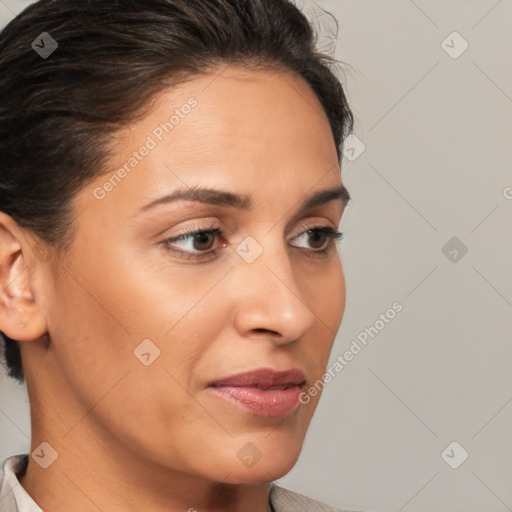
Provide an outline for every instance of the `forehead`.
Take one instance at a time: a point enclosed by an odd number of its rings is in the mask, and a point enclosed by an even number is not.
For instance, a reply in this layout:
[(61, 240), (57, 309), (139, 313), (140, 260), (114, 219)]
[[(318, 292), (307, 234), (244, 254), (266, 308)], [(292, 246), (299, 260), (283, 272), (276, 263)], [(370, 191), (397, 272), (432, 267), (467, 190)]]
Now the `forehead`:
[[(295, 73), (278, 72), (264, 69), (249, 69), (238, 66), (225, 66), (208, 74), (192, 77), (174, 87), (164, 90), (154, 97), (145, 117), (119, 133), (121, 144), (118, 149), (130, 151), (143, 137), (152, 136), (160, 146), (164, 145), (181, 157), (199, 155), (203, 158), (209, 153), (215, 154), (223, 147), (262, 154), (265, 150), (284, 153), (292, 149), (297, 153), (307, 154), (316, 149), (315, 154), (335, 151), (334, 142), (328, 119), (319, 100), (307, 82)], [(229, 151), (223, 154), (229, 159)]]
[(202, 184), (215, 188), (245, 193), (261, 189), (261, 196), (272, 193), (275, 197), (288, 193), (300, 196), (314, 188), (324, 188), (340, 183), (339, 163), (330, 126), (319, 100), (306, 82), (296, 74), (228, 67), (208, 74), (194, 77), (155, 96), (142, 118), (119, 131), (107, 169), (94, 186), (112, 176), (116, 182), (109, 190), (106, 202), (114, 202), (119, 199), (135, 208), (162, 193)]

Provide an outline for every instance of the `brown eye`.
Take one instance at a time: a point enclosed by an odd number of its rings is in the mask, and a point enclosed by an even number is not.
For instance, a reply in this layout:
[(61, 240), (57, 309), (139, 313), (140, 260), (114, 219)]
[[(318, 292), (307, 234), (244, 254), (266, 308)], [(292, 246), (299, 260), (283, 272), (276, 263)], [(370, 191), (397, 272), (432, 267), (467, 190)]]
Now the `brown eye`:
[(164, 240), (162, 244), (168, 251), (181, 258), (190, 260), (211, 259), (215, 257), (216, 250), (212, 248), (217, 237), (222, 237), (222, 229), (213, 227), (209, 229), (198, 229), (183, 233), (175, 237)]
[[(343, 233), (337, 231), (327, 226), (323, 227), (313, 228), (305, 231), (295, 239), (301, 240), (307, 244), (303, 245), (299, 245), (296, 247), (302, 247), (306, 249), (311, 249), (320, 253), (328, 250), (337, 240), (341, 240), (343, 237)], [(326, 242), (329, 242), (326, 248)]]
[(215, 240), (216, 235), (209, 232), (200, 232), (193, 235), (193, 249), (200, 251), (204, 251), (211, 248)]
[(328, 240), (329, 239), (327, 233), (313, 230), (309, 230), (307, 233), (310, 237), (310, 243), (313, 249), (318, 249), (322, 248), (325, 244), (326, 240)]

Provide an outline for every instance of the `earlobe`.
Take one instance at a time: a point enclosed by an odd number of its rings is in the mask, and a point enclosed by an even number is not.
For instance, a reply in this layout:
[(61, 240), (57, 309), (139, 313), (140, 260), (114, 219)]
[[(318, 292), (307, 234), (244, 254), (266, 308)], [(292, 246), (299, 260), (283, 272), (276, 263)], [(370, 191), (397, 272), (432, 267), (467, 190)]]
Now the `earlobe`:
[(0, 212), (0, 330), (10, 338), (20, 341), (30, 341), (40, 338), (46, 331), (46, 319), (34, 292), (35, 277), (38, 268), (29, 268), (25, 255), (29, 247), (28, 242), (21, 229), (12, 218), (3, 212)]

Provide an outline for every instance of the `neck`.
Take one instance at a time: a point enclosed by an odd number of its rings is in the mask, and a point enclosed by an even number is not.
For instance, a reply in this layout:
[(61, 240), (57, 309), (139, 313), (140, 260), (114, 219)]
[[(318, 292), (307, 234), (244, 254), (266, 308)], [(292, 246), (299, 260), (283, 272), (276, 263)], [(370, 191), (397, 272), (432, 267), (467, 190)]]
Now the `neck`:
[[(185, 511), (192, 512), (206, 511), (211, 512), (269, 512), (269, 496), (271, 484), (227, 484), (222, 482), (222, 477), (215, 481), (169, 470), (142, 459), (128, 461), (128, 457), (104, 452), (102, 457), (95, 456), (85, 447), (80, 454), (61, 447), (58, 458), (49, 468), (43, 469), (30, 457), (25, 473), (18, 478), (23, 487), (40, 508), (54, 512), (67, 512), (71, 510), (79, 510), (83, 512), (97, 512), (102, 509), (111, 512), (181, 512)], [(42, 450), (35, 450), (36, 455)], [(85, 442), (82, 447), (89, 446)]]
[[(88, 415), (71, 430), (56, 421), (50, 425), (37, 420), (37, 415), (32, 416), (32, 439), (31, 454), (26, 471), (19, 479), (23, 487), (40, 508), (53, 512), (68, 512), (73, 509), (82, 512), (96, 512), (100, 510), (112, 512), (202, 512), (269, 512), (269, 496), (271, 487), (269, 483), (231, 484), (226, 482), (231, 472), (220, 474), (214, 480), (195, 474), (173, 469), (130, 449), (128, 445), (98, 429)], [(45, 445), (39, 448), (43, 442), (49, 444), (58, 455), (54, 462), (45, 469), (35, 461), (51, 457), (51, 450)]]

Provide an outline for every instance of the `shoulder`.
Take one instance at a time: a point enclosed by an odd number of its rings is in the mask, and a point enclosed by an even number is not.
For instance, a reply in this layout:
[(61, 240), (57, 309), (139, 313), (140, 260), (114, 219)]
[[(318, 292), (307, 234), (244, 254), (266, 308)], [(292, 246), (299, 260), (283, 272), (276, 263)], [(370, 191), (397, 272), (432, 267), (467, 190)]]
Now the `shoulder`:
[(276, 512), (352, 512), (333, 507), (296, 492), (291, 491), (281, 487), (274, 483), (273, 482), (270, 492), (270, 501), (275, 511)]

